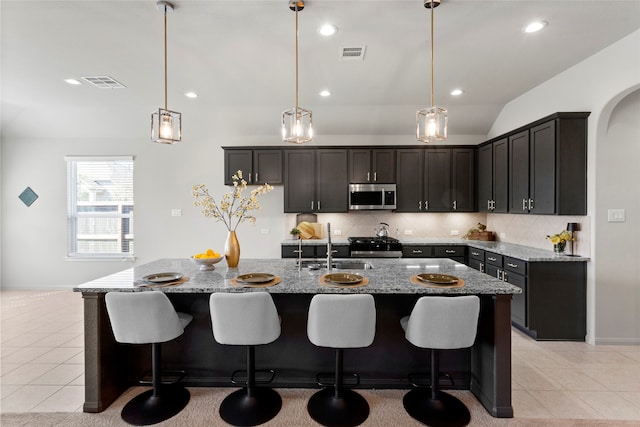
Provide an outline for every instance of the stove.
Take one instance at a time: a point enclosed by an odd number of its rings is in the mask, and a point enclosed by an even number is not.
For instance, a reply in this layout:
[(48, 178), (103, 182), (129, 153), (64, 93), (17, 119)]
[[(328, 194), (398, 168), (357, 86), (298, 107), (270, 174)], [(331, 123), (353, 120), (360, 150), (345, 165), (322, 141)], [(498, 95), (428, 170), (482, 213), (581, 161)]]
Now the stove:
[(351, 257), (378, 258), (398, 258), (402, 257), (402, 246), (398, 239), (391, 237), (379, 237), (349, 237), (350, 249)]

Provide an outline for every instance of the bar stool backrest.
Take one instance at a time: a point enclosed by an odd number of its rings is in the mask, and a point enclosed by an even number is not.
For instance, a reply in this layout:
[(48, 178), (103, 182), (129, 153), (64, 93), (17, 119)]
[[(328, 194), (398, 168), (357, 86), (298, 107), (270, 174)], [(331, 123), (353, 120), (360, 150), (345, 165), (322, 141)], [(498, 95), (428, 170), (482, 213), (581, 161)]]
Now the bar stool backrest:
[(248, 345), (252, 346), (271, 343), (279, 337), (281, 332), (280, 321), (276, 307), (270, 294), (262, 291), (256, 292), (232, 293), (213, 293), (210, 298), (210, 305), (211, 319), (214, 338), (219, 344), (234, 345)]
[(433, 349), (451, 349), (466, 348), (472, 346), (476, 338), (479, 310), (479, 300), (477, 296), (471, 295), (467, 296), (450, 297), (428, 296), (419, 298), (412, 311), (405, 329), (406, 340), (419, 347)]
[(308, 315), (307, 333), (310, 341), (317, 346), (335, 348), (358, 348), (370, 346), (374, 340), (376, 323), (376, 312), (374, 298), (369, 294), (318, 294), (313, 297), (310, 304)]
[(172, 340), (183, 334), (184, 328), (192, 318), (189, 314), (182, 314), (184, 320), (179, 316), (168, 298), (163, 292), (153, 291), (145, 291), (143, 292), (108, 292), (105, 297), (106, 306), (116, 341), (121, 343), (138, 344), (160, 343)]

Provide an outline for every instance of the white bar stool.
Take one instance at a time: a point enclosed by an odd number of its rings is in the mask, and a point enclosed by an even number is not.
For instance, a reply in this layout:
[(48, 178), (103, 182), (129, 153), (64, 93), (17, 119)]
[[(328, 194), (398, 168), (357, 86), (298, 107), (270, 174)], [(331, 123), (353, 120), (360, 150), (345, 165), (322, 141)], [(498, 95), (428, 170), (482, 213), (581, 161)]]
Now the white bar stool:
[(475, 296), (443, 297), (432, 296), (419, 298), (410, 315), (401, 319), (401, 325), (405, 332), (406, 339), (417, 347), (431, 349), (431, 387), (416, 388), (408, 392), (404, 397), (403, 402), (405, 409), (410, 416), (427, 425), (436, 427), (443, 426), (455, 427), (467, 425), (470, 421), (470, 413), (466, 406), (458, 399), (451, 395), (441, 391), (439, 387), (439, 350), (452, 349), (460, 349), (472, 346), (476, 337), (479, 313), (479, 298)]
[(183, 334), (184, 328), (193, 320), (191, 315), (177, 312), (165, 294), (157, 291), (147, 291), (143, 292), (108, 292), (105, 297), (106, 307), (116, 342), (132, 344), (152, 344), (152, 380), (153, 388), (140, 394), (128, 402), (121, 411), (121, 418), (128, 423), (135, 425), (146, 425), (155, 424), (170, 418), (177, 414), (186, 406), (190, 399), (190, 392), (181, 386), (161, 383), (161, 343), (172, 340)]
[(281, 332), (280, 321), (275, 305), (270, 294), (266, 292), (247, 292), (243, 293), (213, 293), (210, 298), (210, 307), (212, 326), (214, 338), (219, 344), (234, 345), (247, 345), (247, 378), (246, 387), (236, 391), (227, 396), (220, 405), (219, 413), (224, 421), (235, 426), (254, 426), (267, 422), (276, 416), (281, 409), (282, 403), (280, 395), (271, 388), (261, 387), (256, 387), (255, 380), (255, 346), (271, 343), (279, 337)]
[(329, 294), (318, 294), (313, 297), (310, 304), (308, 315), (307, 333), (310, 341), (316, 346), (336, 348), (335, 381), (333, 389), (325, 388), (315, 393), (308, 402), (307, 409), (312, 419), (325, 426), (356, 426), (364, 422), (369, 414), (369, 406), (366, 400), (359, 394), (343, 386), (343, 349), (367, 347), (372, 344), (375, 335), (376, 319), (376, 310), (373, 296), (368, 294), (351, 294), (347, 295)]

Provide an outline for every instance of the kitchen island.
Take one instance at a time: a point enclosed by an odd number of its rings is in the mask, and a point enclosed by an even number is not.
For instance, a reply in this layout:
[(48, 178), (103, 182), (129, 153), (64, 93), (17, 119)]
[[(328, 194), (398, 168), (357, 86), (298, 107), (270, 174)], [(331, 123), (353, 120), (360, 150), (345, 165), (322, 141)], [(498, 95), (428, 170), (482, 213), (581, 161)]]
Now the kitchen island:
[[(100, 412), (142, 377), (150, 362), (150, 346), (119, 345), (113, 338), (104, 301), (105, 292), (163, 291), (168, 295), (177, 310), (192, 314), (195, 318), (181, 337), (163, 345), (163, 368), (186, 370), (184, 382), (187, 386), (234, 386), (230, 380), (231, 372), (243, 368), (245, 350), (241, 347), (217, 345), (212, 335), (208, 302), (209, 295), (214, 292), (243, 292), (266, 291), (271, 293), (282, 320), (282, 336), (273, 343), (260, 347), (256, 353), (256, 366), (260, 369), (273, 369), (276, 373), (272, 387), (317, 387), (316, 374), (333, 370), (333, 349), (314, 347), (306, 336), (307, 309), (313, 295), (319, 293), (371, 293), (375, 299), (377, 315), (376, 336), (371, 347), (351, 350), (345, 355), (345, 371), (359, 373), (361, 388), (411, 388), (408, 373), (428, 372), (429, 351), (412, 346), (405, 339), (399, 320), (410, 312), (418, 297), (426, 295), (479, 295), (481, 303), (477, 340), (472, 348), (445, 352), (441, 359), (441, 371), (450, 373), (455, 381), (453, 388), (470, 390), (494, 417), (512, 417), (511, 394), (511, 333), (510, 306), (512, 295), (522, 291), (518, 288), (448, 259), (363, 259), (374, 268), (365, 270), (340, 270), (360, 274), (369, 281), (364, 287), (331, 287), (319, 282), (326, 269), (312, 270), (298, 267), (294, 259), (241, 260), (238, 268), (229, 269), (223, 261), (214, 270), (202, 271), (188, 259), (165, 259), (136, 267), (89, 282), (73, 289), (83, 294), (85, 315), (85, 412)], [(437, 273), (457, 276), (465, 286), (452, 288), (432, 287), (411, 283), (410, 277), (419, 273)], [(137, 284), (143, 276), (160, 272), (179, 272), (190, 279), (179, 286), (148, 288)], [(272, 287), (252, 288), (234, 286), (234, 279), (237, 275), (256, 272), (271, 273), (282, 280)], [(414, 378), (418, 383), (425, 378), (418, 375)]]

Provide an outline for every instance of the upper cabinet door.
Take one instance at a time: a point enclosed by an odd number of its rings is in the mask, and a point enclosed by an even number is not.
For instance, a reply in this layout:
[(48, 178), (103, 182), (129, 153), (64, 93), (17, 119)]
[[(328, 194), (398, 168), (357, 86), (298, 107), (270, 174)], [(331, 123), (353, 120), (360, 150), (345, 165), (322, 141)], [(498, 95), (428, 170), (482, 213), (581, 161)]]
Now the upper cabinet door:
[(316, 212), (348, 212), (348, 165), (347, 158), (348, 154), (346, 149), (317, 149), (316, 188)]
[(249, 149), (238, 149), (240, 150), (233, 149), (233, 150), (224, 150), (224, 185), (233, 185), (233, 181), (232, 176), (236, 174), (238, 170), (241, 170), (243, 174), (243, 178), (251, 185), (251, 179), (253, 175), (253, 150)]
[(349, 160), (349, 183), (367, 183), (371, 181), (371, 150), (367, 149), (353, 149), (348, 152)]
[(556, 211), (555, 203), (556, 195), (556, 178), (555, 174), (557, 162), (556, 155), (555, 121), (551, 121), (532, 128), (530, 132), (530, 168), (529, 191), (531, 203), (529, 207), (531, 213), (542, 214), (554, 214)]
[(451, 159), (452, 154), (451, 149), (425, 149), (425, 172), (424, 181), (426, 208), (426, 212), (448, 212), (453, 210), (451, 172)]
[(460, 149), (451, 149), (452, 180), (452, 190), (451, 195), (452, 203), (451, 210), (458, 212), (472, 212), (476, 210), (475, 201), (475, 148), (464, 148)]
[(396, 163), (395, 156), (396, 152), (395, 149), (373, 149), (371, 157), (371, 170), (373, 174), (373, 182), (384, 183), (395, 183), (396, 174), (395, 171)]
[(509, 206), (508, 202), (509, 198), (509, 148), (508, 139), (505, 138), (492, 143), (493, 149), (493, 207), (492, 212), (500, 213), (504, 213), (508, 212)]
[(525, 130), (509, 137), (509, 213), (527, 213), (529, 202), (529, 130)]
[(487, 144), (478, 148), (478, 172), (477, 170), (478, 210), (481, 212), (491, 212), (494, 198), (493, 193), (494, 176), (493, 175), (493, 144)]
[(396, 200), (397, 212), (420, 212), (424, 206), (423, 182), (424, 158), (424, 149), (398, 149), (396, 152), (397, 159), (396, 180), (397, 187), (396, 196)]
[(253, 150), (253, 183), (258, 184), (262, 184), (267, 183), (271, 185), (283, 184), (283, 173), (282, 150), (276, 149), (267, 149), (265, 150)]
[(284, 213), (302, 213), (315, 211), (317, 201), (315, 195), (315, 180), (316, 178), (315, 149), (297, 149), (293, 150), (284, 150)]

